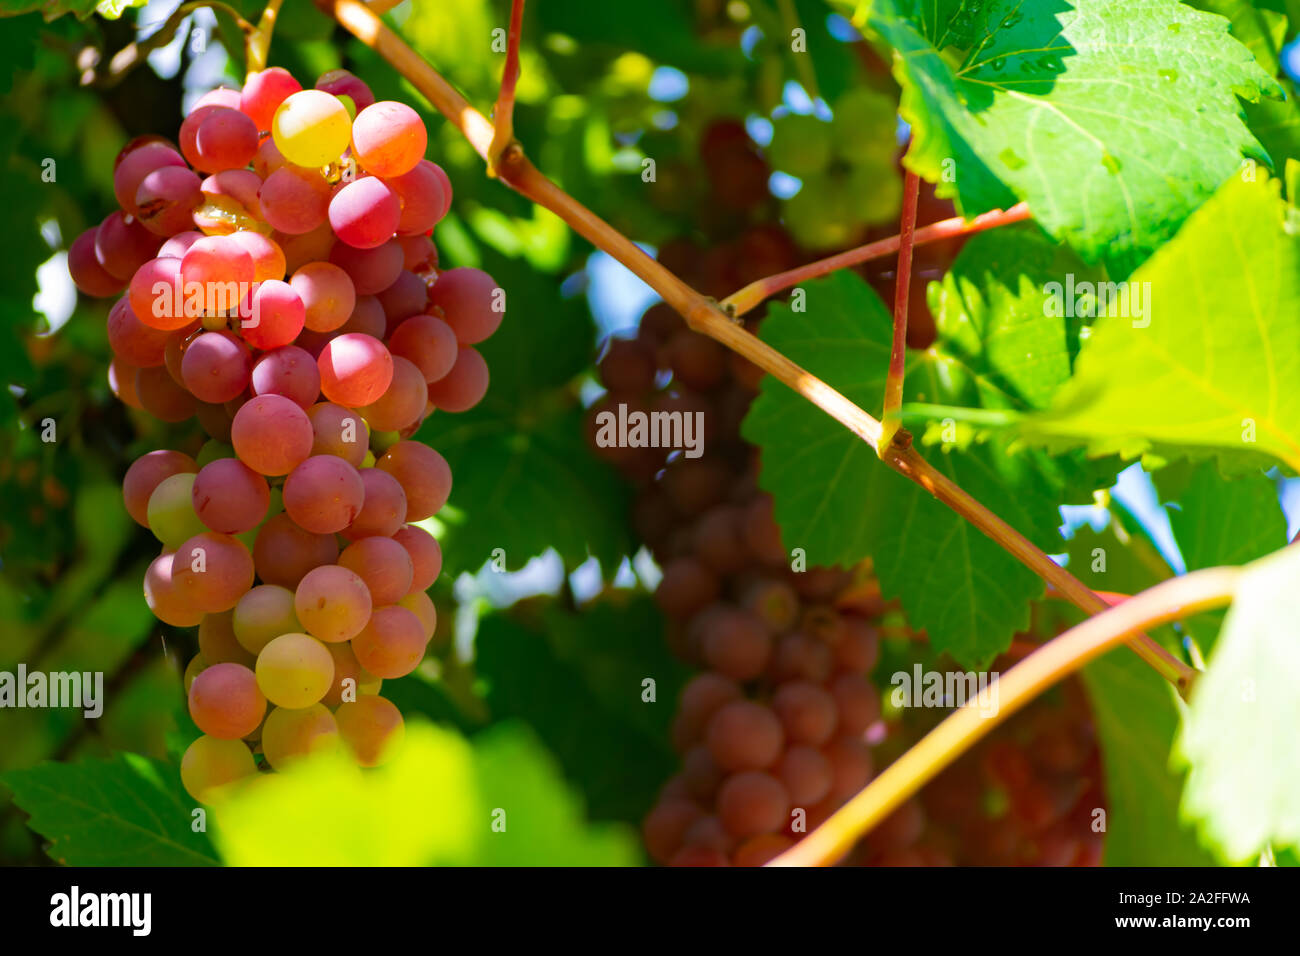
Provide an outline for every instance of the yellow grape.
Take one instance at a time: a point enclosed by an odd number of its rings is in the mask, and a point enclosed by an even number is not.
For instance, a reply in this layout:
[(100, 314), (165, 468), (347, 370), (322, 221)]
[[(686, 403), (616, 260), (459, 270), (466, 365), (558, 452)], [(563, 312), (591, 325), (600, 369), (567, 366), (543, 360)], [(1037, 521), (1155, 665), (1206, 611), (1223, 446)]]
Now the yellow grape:
[(320, 167), (338, 159), (350, 143), (352, 121), (344, 104), (330, 94), (314, 90), (303, 90), (288, 97), (278, 108), (271, 123), (274, 145), (289, 162), (304, 167)]
[(256, 665), (256, 678), (258, 686), (267, 699), (278, 707), (305, 708), (320, 701), (329, 689), (333, 680), (334, 664), (328, 649), (320, 642), (306, 634), (291, 633), (278, 636), (269, 642), (259, 654)]
[(256, 773), (256, 764), (248, 746), (240, 740), (224, 740), (204, 735), (200, 737), (191, 744), (182, 757), (181, 766), (181, 777), (184, 788), (192, 797), (201, 803), (208, 803), (219, 794), (219, 789)]
[(263, 753), (272, 768), (282, 770), (298, 759), (332, 751), (339, 746), (339, 729), (334, 717), (327, 708), (318, 703), (299, 709), (280, 707), (270, 713), (263, 724), (261, 742)]
[(404, 722), (398, 708), (385, 698), (376, 695), (360, 696), (355, 702), (342, 704), (335, 713), (339, 733), (359, 764), (365, 767), (379, 766), (392, 757), (404, 737)]

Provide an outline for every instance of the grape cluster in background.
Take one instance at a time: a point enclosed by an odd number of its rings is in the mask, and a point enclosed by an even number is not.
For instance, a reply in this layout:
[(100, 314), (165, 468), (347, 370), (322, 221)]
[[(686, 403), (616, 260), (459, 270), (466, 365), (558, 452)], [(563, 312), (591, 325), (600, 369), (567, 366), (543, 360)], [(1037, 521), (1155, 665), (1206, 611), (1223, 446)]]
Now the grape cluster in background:
[(112, 184), (121, 208), (72, 243), (68, 266), (79, 289), (94, 296), (122, 295), (109, 311), (110, 385), (124, 403), (171, 424), (196, 419), (208, 440), (195, 450), (153, 450), (131, 465), (122, 484), (126, 508), (163, 546), (144, 577), (144, 595), (156, 618), (176, 627), (198, 626), (199, 653), (184, 671), (190, 715), (202, 733), (181, 759), (181, 777), (188, 793), (204, 803), (263, 764), (278, 770), (305, 756), (344, 746), (362, 767), (381, 764), (403, 734), (403, 716), (379, 689), (419, 666), (438, 619), (427, 591), (442, 570), (438, 541), (418, 524), (441, 510), (452, 489), (452, 472), (439, 452), (411, 438), (428, 415), (472, 409), (488, 390), (488, 369), (476, 346), (493, 334), (504, 317), (504, 300), (489, 274), (469, 267), (440, 271), (430, 231), (451, 206), (451, 180), (425, 156), (428, 135), (418, 113), (400, 102), (377, 102), (366, 84), (346, 70), (330, 71), (307, 91), (283, 68), (252, 73), (243, 89), (217, 88), (200, 99), (181, 125), (179, 149), (159, 137), (136, 139), (117, 158)]
[[(791, 542), (783, 542), (770, 497), (758, 488), (759, 452), (740, 436), (741, 421), (758, 391), (762, 371), (696, 331), (665, 305), (654, 305), (642, 316), (635, 335), (610, 337), (597, 367), (604, 394), (590, 409), (592, 421), (603, 411), (704, 413), (704, 454), (697, 459), (655, 448), (609, 448), (590, 441), (594, 453), (614, 464), (637, 489), (631, 523), (664, 571), (655, 596), (668, 621), (666, 638), (675, 654), (699, 670), (680, 694), (671, 736), (681, 769), (664, 784), (641, 826), (647, 853), (657, 863), (674, 866), (758, 866), (770, 861), (818, 825), (938, 722), (933, 711), (887, 707), (890, 675), (903, 659), (946, 670), (954, 665), (932, 654), (915, 655), (923, 645), (881, 595), (869, 567), (792, 569)], [(1064, 701), (1039, 699), (881, 823), (843, 860), (846, 866), (1097, 865), (1102, 843), (1092, 812), (1104, 807), (1099, 756), (1087, 707), (1078, 682), (1069, 682)], [(665, 242), (659, 258), (695, 288), (719, 298), (749, 282), (807, 262), (818, 243), (798, 235), (789, 204), (745, 183), (765, 183), (773, 165), (820, 175), (834, 154), (829, 136), (880, 137), (895, 121), (870, 90), (850, 93), (835, 115), (874, 126), (830, 125), (814, 117), (792, 115), (776, 122), (771, 148), (762, 154), (736, 119), (716, 117), (700, 133), (700, 151), (711, 179), (697, 197), (706, 234)], [(946, 271), (962, 245), (960, 238), (917, 249), (918, 286)], [(897, 206), (902, 177), (891, 145), (872, 172), (871, 194)], [(884, 298), (893, 298), (893, 260), (867, 263), (861, 270)], [(925, 345), (935, 332), (922, 293), (908, 339)], [(922, 199), (926, 222), (947, 217), (953, 210), (927, 189)], [(900, 635), (911, 655), (880, 660), (883, 634)], [(743, 319), (753, 332), (766, 314), (761, 306)]]

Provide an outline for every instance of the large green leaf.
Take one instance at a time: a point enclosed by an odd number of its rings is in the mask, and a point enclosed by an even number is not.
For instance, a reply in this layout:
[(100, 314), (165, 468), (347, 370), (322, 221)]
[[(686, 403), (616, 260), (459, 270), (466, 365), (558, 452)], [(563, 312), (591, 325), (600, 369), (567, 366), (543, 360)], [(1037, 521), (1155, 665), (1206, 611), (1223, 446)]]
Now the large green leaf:
[(1216, 453), (1239, 464), (1257, 464), (1263, 453), (1300, 467), (1300, 330), (1300, 240), (1285, 232), (1277, 179), (1246, 181), (1233, 176), (1188, 222), (1181, 231), (1132, 277), (1134, 294), (1149, 287), (1149, 313), (1140, 319), (1117, 314), (1100, 318), (1082, 351), (1072, 380), (1058, 392), (1051, 410), (1022, 422), (1023, 434), (1056, 448), (1085, 447), (1092, 454), (1120, 453), (1128, 457), (1151, 450), (1170, 458)]
[(516, 724), (499, 724), (475, 737), (475, 765), (486, 818), (495, 824), (480, 845), (476, 864), (490, 866), (634, 866), (643, 861), (634, 831), (621, 824), (588, 824), (584, 819), (583, 802), (562, 779), (552, 759), (528, 730)]
[(119, 753), (112, 760), (75, 763), (51, 763), (6, 772), (0, 779), (13, 791), (15, 804), (30, 815), (29, 827), (49, 840), (47, 851), (56, 862), (74, 866), (189, 866), (218, 864), (206, 834), (191, 830), (193, 803), (182, 791), (176, 768), (132, 753)]
[(1270, 844), (1277, 850), (1300, 846), (1300, 706), (1300, 646), (1296, 639), (1296, 621), (1300, 619), (1300, 548), (1292, 547), (1247, 566), (1206, 671), (1195, 687), (1177, 750), (1190, 768), (1181, 809), (1227, 862), (1248, 863)]
[[(923, 489), (882, 466), (871, 449), (810, 404), (769, 377), (744, 424), (745, 437), (763, 448), (761, 482), (773, 495), (786, 549), (803, 548), (809, 564), (850, 565), (870, 554), (886, 595), (899, 596), (913, 626), (926, 629), (933, 644), (969, 666), (980, 666), (1008, 646), (1014, 632), (1028, 625), (1028, 602), (1042, 593), (1042, 580)], [(772, 307), (762, 329), (763, 339), (867, 409), (879, 407), (887, 371), (892, 319), (874, 293), (857, 277), (842, 273), (806, 285), (802, 312), (785, 305)], [(937, 468), (1049, 552), (1057, 545), (1059, 489), (1043, 475), (1030, 456), (1008, 455), (1005, 448), (988, 442), (959, 452), (948, 445), (927, 453)], [(1000, 377), (1016, 376), (1009, 356), (953, 357), (938, 344), (923, 353), (909, 353), (905, 397), (914, 402), (978, 405), (981, 390), (999, 387), (980, 370), (996, 369)], [(1043, 354), (1064, 345), (1059, 323), (1042, 320)]]
[[(285, 772), (260, 776), (216, 805), (214, 838), (226, 864), (256, 866), (393, 866), (501, 864), (626, 864), (637, 860), (633, 839), (607, 827), (586, 829), (579, 804), (554, 772), (549, 758), (530, 735), (505, 725), (470, 742), (455, 733), (419, 721), (408, 725), (405, 741), (392, 760), (380, 768), (362, 772), (340, 752), (311, 758)], [(505, 833), (492, 829), (497, 810), (505, 809)]]
[[(662, 638), (662, 618), (641, 602), (627, 609), (575, 615), (556, 610), (546, 616), (545, 630), (534, 630), (503, 614), (483, 619), (476, 641), (476, 668), (485, 685), (484, 695), (494, 719), (513, 718), (528, 722), (561, 762), (569, 779), (583, 790), (594, 818), (639, 821), (658, 787), (673, 771), (676, 760), (668, 746), (668, 723), (684, 675), (682, 666), (669, 655)], [(656, 701), (643, 702), (641, 681), (647, 677), (656, 680)]]
[(1110, 866), (1208, 866), (1216, 861), (1198, 845), (1194, 830), (1179, 821), (1178, 809), (1183, 777), (1169, 768), (1170, 751), (1179, 725), (1181, 702), (1173, 687), (1127, 649), (1120, 648), (1086, 666), (1081, 673), (1089, 698), (1101, 745), (1107, 804), (1107, 826), (1103, 862)]
[(1027, 199), (1040, 224), (1093, 261), (1103, 259), (1122, 272), (1130, 271), (1173, 232), (1247, 156), (1264, 159), (1262, 150), (1243, 122), (1238, 95), (1253, 101), (1278, 89), (1247, 49), (1228, 34), (1228, 22), (1171, 0), (990, 0), (875, 0), (867, 23), (896, 50), (895, 73), (904, 90), (901, 111), (914, 130), (907, 165), (938, 186), (939, 195), (954, 198), (967, 216)]

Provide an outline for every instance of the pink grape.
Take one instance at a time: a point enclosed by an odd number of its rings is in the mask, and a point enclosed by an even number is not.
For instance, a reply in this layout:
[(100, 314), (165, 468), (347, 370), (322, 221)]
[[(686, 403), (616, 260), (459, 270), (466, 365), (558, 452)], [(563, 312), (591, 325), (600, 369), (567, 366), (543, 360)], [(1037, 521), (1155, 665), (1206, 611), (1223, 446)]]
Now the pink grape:
[(204, 233), (192, 229), (174, 234), (164, 242), (157, 254), (157, 258), (166, 258), (181, 259), (186, 251), (198, 240), (204, 238)]
[(153, 257), (162, 241), (136, 220), (119, 211), (106, 217), (95, 232), (95, 257), (106, 272), (118, 281), (129, 281), (140, 266)]
[(198, 609), (206, 613), (220, 612), (232, 609), (242, 595), (252, 587), (254, 580), (254, 562), (247, 548), (237, 539), (229, 535), (208, 531), (188, 539), (177, 549), (174, 573), (185, 593)]
[(406, 520), (407, 502), (403, 488), (397, 480), (387, 473), (376, 468), (363, 468), (359, 470), (365, 489), (362, 508), (350, 525), (341, 532), (349, 541), (373, 535), (389, 537), (397, 531)]
[(236, 214), (258, 219), (262, 218), (259, 195), (263, 182), (256, 174), (246, 169), (227, 169), (208, 177), (201, 183), (201, 191), (206, 202), (215, 202), (222, 207), (219, 213), (208, 210), (196, 210), (194, 214), (195, 223), (202, 229), (219, 233), (229, 233), (231, 229), (231, 215)]
[(389, 338), (389, 347), (393, 355), (413, 362), (423, 375), (427, 383), (432, 383), (446, 376), (455, 364), (459, 354), (458, 343), (454, 332), (448, 324), (441, 319), (431, 315), (416, 315), (400, 323)]
[(125, 361), (137, 367), (151, 367), (164, 364), (166, 344), (171, 333), (150, 327), (139, 321), (131, 309), (127, 298), (116, 301), (109, 313), (107, 324), (108, 341), (115, 355), (121, 356)]
[(199, 177), (186, 167), (166, 165), (152, 171), (141, 180), (134, 195), (134, 205), (142, 225), (155, 235), (171, 237), (188, 230), (193, 226), (192, 213), (204, 201)]
[(245, 341), (257, 349), (270, 350), (289, 345), (298, 337), (305, 325), (306, 309), (302, 299), (290, 284), (278, 279), (270, 279), (258, 283), (253, 291), (250, 304), (240, 312), (248, 317), (240, 319), (240, 332)]
[(362, 509), (365, 495), (365, 486), (356, 468), (341, 458), (328, 454), (309, 457), (295, 468), (286, 479), (283, 490), (283, 500), (286, 513), (303, 529), (320, 534), (329, 534), (341, 531), (353, 522)]
[(268, 174), (259, 195), (260, 207), (266, 222), (280, 232), (295, 235), (308, 233), (325, 223), (330, 205), (329, 185), (317, 170), (285, 165)]
[(174, 423), (186, 420), (194, 414), (196, 409), (195, 399), (187, 390), (175, 383), (164, 366), (137, 369), (135, 380), (135, 391), (144, 409), (150, 414), (164, 422)]
[(395, 604), (411, 590), (414, 572), (414, 566), (410, 554), (400, 543), (389, 537), (371, 536), (356, 541), (343, 549), (338, 560), (339, 565), (356, 573), (365, 583), (376, 606)]
[(77, 287), (85, 294), (97, 297), (105, 297), (117, 294), (126, 286), (126, 282), (118, 279), (107, 272), (96, 257), (95, 245), (98, 228), (91, 228), (80, 234), (73, 242), (68, 251), (68, 261), (70, 274)]
[(157, 258), (143, 264), (130, 281), (129, 299), (132, 310), (140, 321), (152, 327), (170, 331), (190, 325), (196, 316), (190, 315), (184, 299), (180, 267), (182, 259)]
[(231, 432), (232, 443), (239, 458), (260, 474), (271, 476), (286, 475), (309, 456), (313, 440), (311, 425), (304, 410), (290, 399), (277, 395), (258, 395), (244, 404), (235, 414)]
[(311, 261), (323, 261), (331, 256), (333, 248), (338, 245), (327, 221), (323, 221), (317, 228), (300, 235), (293, 235), (279, 232), (273, 233), (273, 239), (281, 245), (286, 257), (286, 273), (291, 274)]
[(393, 375), (393, 359), (386, 347), (377, 338), (359, 333), (344, 333), (326, 344), (318, 359), (323, 393), (331, 402), (355, 408), (369, 404), (379, 398), (391, 383)]
[(422, 277), (404, 269), (389, 287), (378, 294), (378, 299), (385, 313), (386, 319), (386, 328), (395, 328), (402, 320), (423, 313), (428, 302), (428, 289)]
[(314, 435), (312, 455), (333, 455), (343, 459), (356, 468), (361, 467), (367, 453), (369, 442), (369, 434), (366, 424), (358, 412), (329, 402), (320, 402), (308, 408), (308, 416), (312, 426)]
[(286, 70), (280, 67), (274, 67), (253, 72), (248, 75), (241, 94), (240, 109), (252, 119), (259, 131), (269, 131), (276, 110), (287, 97), (301, 90), (301, 84)]
[(441, 273), (430, 292), (430, 304), (442, 309), (448, 323), (454, 331), (461, 345), (472, 345), (484, 341), (496, 331), (504, 316), (504, 300), (499, 297), (499, 287), (491, 276), (479, 269), (459, 267)]
[(196, 398), (208, 403), (222, 403), (238, 396), (248, 387), (252, 362), (250, 350), (237, 336), (226, 330), (203, 333), (193, 340), (185, 350), (182, 361), (182, 375), (185, 385)]
[(136, 201), (137, 192), (145, 178), (151, 173), (166, 166), (171, 166), (186, 169), (185, 159), (166, 143), (154, 140), (141, 145), (122, 156), (113, 173), (114, 194), (120, 207), (130, 215), (139, 215)]
[(229, 239), (242, 247), (254, 260), (254, 280), (259, 283), (271, 280), (282, 280), (286, 273), (286, 261), (284, 252), (274, 240), (257, 232), (246, 230), (240, 230), (228, 235)]
[(339, 547), (333, 535), (311, 533), (297, 526), (287, 514), (281, 513), (271, 517), (259, 530), (254, 543), (253, 553), (257, 576), (264, 582), (292, 589), (296, 587), (304, 575), (314, 568), (332, 564), (338, 559)]
[(399, 605), (376, 608), (363, 628), (352, 640), (352, 647), (360, 665), (373, 675), (386, 679), (402, 677), (412, 672), (424, 657), (426, 646), (423, 627), (419, 619), (412, 611)]
[(200, 521), (210, 530), (227, 534), (238, 534), (256, 527), (265, 517), (270, 501), (269, 489), (265, 479), (236, 458), (219, 458), (203, 466), (198, 472), (192, 488), (192, 497), (194, 509)]
[(366, 176), (349, 183), (335, 193), (329, 203), (328, 214), (331, 227), (341, 241), (356, 248), (369, 249), (380, 246), (394, 236), (400, 219), (401, 204), (397, 194), (382, 180), (374, 176)]
[(352, 153), (364, 168), (377, 176), (398, 176), (411, 170), (423, 156), (427, 146), (427, 133), (423, 122), (416, 111), (405, 104), (393, 101), (380, 101), (360, 110), (352, 126)]
[(448, 500), (452, 486), (451, 469), (441, 454), (420, 442), (403, 440), (394, 444), (376, 461), (376, 467), (394, 478), (403, 490), (406, 501), (406, 521), (419, 521), (436, 514)]
[(353, 639), (360, 633), (372, 615), (372, 597), (362, 578), (353, 571), (338, 565), (327, 565), (308, 572), (299, 583), (295, 592), (295, 611), (304, 628), (315, 638), (328, 643), (336, 643)]
[(411, 557), (413, 573), (412, 582), (408, 593), (424, 592), (434, 583), (441, 571), (443, 558), (440, 546), (435, 538), (427, 531), (417, 526), (407, 524), (394, 533), (391, 539), (403, 547)]
[(258, 687), (255, 674), (247, 667), (237, 663), (214, 663), (196, 676), (188, 691), (188, 704), (191, 717), (202, 732), (212, 737), (228, 740), (238, 740), (254, 732), (261, 723), (266, 711), (267, 700)]
[(372, 295), (360, 295), (357, 299), (352, 313), (339, 331), (364, 333), (376, 338), (384, 338), (387, 328), (387, 321), (383, 307), (377, 297)]
[(393, 364), (392, 378), (388, 389), (370, 405), (362, 406), (361, 410), (373, 429), (384, 431), (399, 431), (419, 422), (426, 408), (428, 386), (420, 369), (407, 359), (396, 357), (391, 360)]
[(316, 401), (319, 395), (319, 373), (315, 360), (304, 349), (289, 345), (268, 351), (258, 358), (251, 369), (250, 384), (253, 395), (276, 394), (289, 398), (304, 409), (309, 409)]
[(357, 295), (374, 295), (389, 287), (397, 278), (403, 268), (404, 256), (402, 245), (394, 238), (372, 249), (359, 249), (342, 242), (336, 243), (328, 254), (329, 261), (343, 268), (353, 282)]
[(444, 192), (445, 173), (440, 177), (436, 165), (430, 161), (422, 159), (413, 169), (401, 175), (386, 180), (401, 201), (401, 214), (397, 228), (398, 235), (414, 235), (427, 234), (446, 214), (450, 206), (450, 195)]
[(360, 766), (367, 767), (381, 766), (390, 759), (404, 738), (404, 723), (398, 707), (381, 696), (369, 694), (360, 696), (355, 701), (342, 704), (335, 715), (340, 736)]
[(195, 142), (197, 157), (195, 167), (209, 173), (230, 169), (241, 169), (251, 161), (258, 148), (258, 127), (248, 116), (236, 109), (226, 109), (218, 107), (206, 115), (197, 128)]
[(398, 605), (412, 611), (420, 621), (426, 642), (431, 641), (435, 635), (437, 627), (437, 612), (434, 603), (424, 591), (415, 590), (413, 585), (412, 591), (398, 601)]
[(203, 613), (194, 603), (175, 572), (176, 562), (176, 553), (166, 553), (154, 559), (147, 570), (143, 581), (144, 595), (149, 609), (159, 620), (177, 627), (189, 627), (197, 625), (201, 621)]
[(474, 407), (485, 395), (489, 386), (489, 371), (486, 362), (477, 350), (467, 346), (459, 349), (457, 359), (450, 372), (437, 381), (428, 385), (428, 397), (435, 407), (450, 412), (462, 412)]
[(328, 262), (316, 261), (303, 266), (293, 274), (289, 282), (305, 304), (305, 324), (308, 329), (319, 332), (327, 332), (337, 329), (347, 321), (355, 305), (356, 295), (352, 281), (343, 269)]
[(322, 74), (315, 85), (316, 89), (338, 96), (348, 96), (352, 101), (358, 113), (374, 103), (374, 96), (367, 84), (350, 72), (343, 69), (335, 69)]
[[(254, 269), (252, 257), (238, 244), (223, 236), (209, 236), (194, 242), (181, 259), (180, 272), (188, 296), (191, 283), (200, 283), (204, 288), (205, 299), (212, 296), (214, 286), (235, 283), (246, 286), (253, 281)], [(236, 295), (234, 301), (236, 307), (243, 295)]]
[(163, 480), (176, 474), (196, 473), (199, 467), (192, 457), (179, 451), (165, 450), (154, 450), (136, 459), (128, 469), (123, 480), (123, 496), (126, 509), (134, 521), (143, 527), (148, 527), (147, 510), (149, 497)]
[(414, 272), (421, 273), (436, 267), (438, 263), (437, 251), (431, 238), (425, 235), (398, 235), (397, 240), (403, 250), (403, 268)]

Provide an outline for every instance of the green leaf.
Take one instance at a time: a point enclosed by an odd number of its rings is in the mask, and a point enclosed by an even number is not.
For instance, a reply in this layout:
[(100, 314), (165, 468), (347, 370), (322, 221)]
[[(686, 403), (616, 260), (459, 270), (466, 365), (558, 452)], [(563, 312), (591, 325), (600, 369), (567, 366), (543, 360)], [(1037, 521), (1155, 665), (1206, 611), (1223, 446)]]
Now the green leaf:
[(1215, 860), (1198, 844), (1194, 830), (1179, 821), (1178, 809), (1183, 775), (1169, 769), (1169, 756), (1179, 725), (1181, 702), (1173, 687), (1127, 649), (1119, 648), (1086, 666), (1081, 673), (1100, 740), (1107, 806), (1104, 864), (1110, 866), (1214, 866)]
[[(389, 764), (363, 772), (340, 752), (309, 758), (288, 771), (259, 776), (214, 807), (214, 838), (226, 864), (238, 866), (417, 866), (434, 865), (621, 864), (636, 860), (635, 842), (619, 830), (585, 827), (579, 804), (556, 776), (544, 751), (516, 728), (500, 727), (469, 742), (457, 733), (420, 722), (409, 723), (404, 743)], [(506, 809), (506, 832), (492, 830), (497, 808)]]
[(236, 866), (411, 866), (471, 863), (487, 825), (478, 796), (471, 747), (461, 736), (418, 721), (408, 724), (404, 743), (389, 764), (364, 772), (341, 752), (310, 758), (287, 772), (261, 775), (213, 808), (215, 842), (226, 864)]
[(1300, 374), (1300, 325), (1293, 318), (1300, 308), (1300, 242), (1281, 228), (1285, 210), (1275, 179), (1248, 182), (1234, 177), (1188, 221), (1178, 235), (1132, 276), (1129, 288), (1149, 305), (1142, 318), (1114, 315), (1101, 316), (1081, 352), (1072, 380), (1058, 392), (1051, 410), (1022, 422), (1022, 434), (1055, 449), (1085, 446), (1090, 454), (1118, 453), (1130, 457), (1150, 450), (1169, 459), (1218, 453), (1224, 464), (1255, 466), (1267, 454), (1300, 468), (1300, 391), (1293, 386)]
[(1183, 220), (1248, 156), (1263, 160), (1264, 154), (1242, 120), (1238, 96), (1253, 100), (1279, 90), (1245, 46), (1228, 36), (1228, 22), (1171, 0), (1076, 0), (1027, 3), (1005, 0), (976, 4), (958, 0), (876, 0), (867, 23), (895, 50), (895, 75), (904, 89), (900, 112), (914, 130), (906, 165), (937, 185), (938, 195), (956, 200), (966, 217), (1026, 199), (1039, 222), (1053, 235), (1068, 242), (1090, 261), (1104, 259), (1119, 272), (1128, 272), (1172, 234)]
[(75, 866), (189, 866), (218, 864), (205, 833), (191, 831), (193, 803), (181, 789), (177, 768), (133, 753), (119, 753), (110, 760), (75, 763), (45, 763), (32, 768), (9, 770), (0, 779), (12, 790), (15, 804), (30, 815), (29, 827), (49, 840), (48, 853), (58, 863)]
[(1295, 627), (1300, 614), (1300, 548), (1290, 547), (1246, 567), (1207, 669), (1196, 684), (1177, 750), (1190, 769), (1181, 805), (1184, 817), (1195, 822), (1203, 838), (1229, 863), (1246, 863), (1256, 858), (1270, 842), (1276, 850), (1300, 846), (1300, 704), (1300, 656)]
[[(803, 548), (810, 565), (850, 565), (870, 554), (886, 596), (899, 596), (913, 626), (926, 629), (936, 648), (949, 651), (965, 666), (980, 666), (1008, 646), (1014, 632), (1028, 625), (1028, 602), (1042, 593), (1042, 581), (986, 536), (919, 487), (883, 466), (870, 448), (802, 398), (768, 378), (743, 425), (744, 437), (762, 447), (761, 484), (773, 494), (786, 549)], [(875, 294), (856, 276), (840, 273), (806, 285), (805, 310), (796, 312), (786, 305), (773, 306), (761, 330), (764, 340), (868, 410), (879, 406), (887, 372), (892, 320)], [(946, 447), (929, 455), (935, 467), (1050, 552), (1058, 542), (1058, 491), (1025, 456), (1013, 456), (990, 443), (959, 452)], [(978, 404), (979, 378), (962, 360), (937, 347), (909, 355), (905, 397), (913, 401)]]
[(146, 6), (147, 0), (0, 0), (0, 17), (10, 17), (40, 10), (47, 23), (69, 13), (75, 14), (78, 19), (84, 20), (96, 13), (106, 19), (115, 20), (119, 18), (129, 9)]
[(1287, 521), (1280, 504), (1277, 486), (1272, 479), (1261, 473), (1229, 479), (1222, 477), (1211, 461), (1194, 465), (1182, 463), (1155, 472), (1154, 479), (1168, 510), (1171, 528), (1188, 571), (1220, 565), (1242, 565), (1266, 556), (1287, 544)]
[[(593, 818), (639, 821), (658, 787), (675, 769), (676, 759), (667, 744), (672, 708), (686, 676), (681, 664), (669, 655), (662, 638), (662, 618), (643, 600), (627, 609), (577, 615), (557, 610), (547, 613), (544, 629), (534, 630), (503, 614), (485, 617), (476, 639), (476, 668), (485, 685), (485, 698), (494, 719), (512, 718), (527, 721), (561, 762), (568, 777), (585, 793)], [(656, 702), (643, 703), (641, 682), (646, 676), (657, 680)]]
[(510, 570), (520, 568), (534, 556), (554, 547), (569, 568), (594, 556), (610, 569), (632, 548), (625, 517), (630, 503), (630, 489), (611, 468), (593, 457), (586, 445), (582, 409), (516, 405), (492, 399), (461, 415), (434, 414), (417, 437), (441, 451), (451, 466), (455, 480), (449, 507), (437, 517), (447, 528), (441, 537), (448, 572), (475, 571), (500, 547)]
[(620, 824), (589, 825), (584, 821), (582, 803), (561, 777), (555, 763), (531, 732), (518, 724), (499, 724), (475, 737), (475, 766), (484, 807), (494, 824), (483, 842), (476, 864), (490, 866), (635, 866), (643, 861), (634, 832)]

